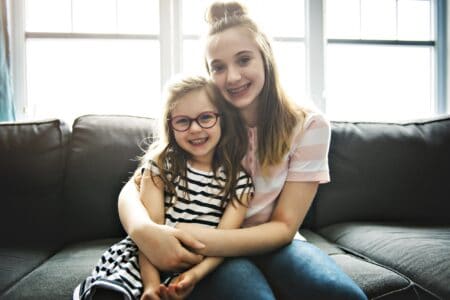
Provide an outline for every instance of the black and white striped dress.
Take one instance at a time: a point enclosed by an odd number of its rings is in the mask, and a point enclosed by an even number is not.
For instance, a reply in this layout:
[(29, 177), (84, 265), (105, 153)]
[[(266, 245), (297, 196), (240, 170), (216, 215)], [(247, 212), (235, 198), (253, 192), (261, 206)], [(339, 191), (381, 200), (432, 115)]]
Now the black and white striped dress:
[[(222, 193), (221, 187), (225, 182), (225, 173), (219, 169), (215, 178), (213, 173), (194, 169), (188, 163), (187, 174), (187, 188), (182, 184), (183, 178), (175, 179), (175, 190), (178, 198), (173, 205), (170, 205), (173, 195), (165, 193), (165, 203), (166, 207), (165, 220), (166, 225), (175, 227), (177, 223), (193, 223), (215, 228), (219, 223), (223, 213), (221, 197)], [(90, 299), (98, 287), (114, 290), (123, 294), (125, 299), (139, 299), (143, 290), (138, 259), (138, 248), (130, 237), (126, 238), (110, 247), (101, 257), (90, 276), (83, 281), (74, 291), (73, 299)], [(253, 193), (253, 185), (250, 177), (242, 171), (238, 176), (236, 192), (238, 198), (244, 193)], [(146, 166), (153, 174), (159, 175), (160, 171), (154, 162), (150, 161)], [(174, 274), (161, 272), (161, 282)]]

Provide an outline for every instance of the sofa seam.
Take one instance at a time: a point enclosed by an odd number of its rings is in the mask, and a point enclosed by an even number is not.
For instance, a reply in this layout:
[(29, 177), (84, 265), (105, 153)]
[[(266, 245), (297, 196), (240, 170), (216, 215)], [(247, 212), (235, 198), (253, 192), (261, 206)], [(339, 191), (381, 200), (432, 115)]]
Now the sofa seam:
[(373, 264), (384, 268), (391, 271), (404, 278), (411, 284), (421, 288), (422, 289), (432, 295), (438, 299), (442, 300), (444, 299), (437, 295), (433, 292), (419, 284), (408, 276), (395, 269), (392, 267), (385, 265), (374, 260), (365, 255), (364, 255), (353, 249), (341, 245), (336, 243), (336, 246), (344, 251), (345, 251), (364, 260)]
[(404, 291), (411, 288), (413, 289), (417, 297), (417, 299), (420, 299), (419, 295), (417, 293), (414, 288), (414, 283), (410, 281), (408, 286), (407, 286), (403, 288), (390, 291), (378, 296), (371, 298), (371, 300), (375, 300), (382, 299), (382, 298), (387, 296), (392, 295), (398, 292)]

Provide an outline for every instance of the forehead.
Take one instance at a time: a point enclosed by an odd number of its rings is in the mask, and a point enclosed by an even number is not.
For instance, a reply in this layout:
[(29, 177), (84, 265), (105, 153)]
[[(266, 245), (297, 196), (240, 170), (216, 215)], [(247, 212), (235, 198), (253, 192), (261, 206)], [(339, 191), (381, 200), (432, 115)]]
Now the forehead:
[(204, 88), (200, 89), (189, 92), (176, 100), (173, 107), (172, 112), (171, 111), (172, 116), (181, 115), (185, 115), (191, 117), (195, 117), (202, 112), (207, 111), (217, 111), (216, 107), (215, 107)]
[(220, 32), (209, 37), (207, 41), (206, 57), (208, 62), (215, 60), (225, 60), (233, 57), (239, 53), (244, 51), (248, 52), (252, 52), (259, 53), (259, 48), (252, 33), (247, 29), (243, 27), (233, 27), (221, 32)]

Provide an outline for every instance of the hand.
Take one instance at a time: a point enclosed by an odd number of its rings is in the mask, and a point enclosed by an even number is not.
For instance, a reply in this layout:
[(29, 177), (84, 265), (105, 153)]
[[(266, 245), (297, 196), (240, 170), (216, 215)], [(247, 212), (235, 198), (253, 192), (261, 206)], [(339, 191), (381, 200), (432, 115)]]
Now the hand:
[(140, 189), (141, 184), (142, 176), (140, 172), (136, 171), (133, 177), (133, 181), (137, 190), (139, 191)]
[(203, 256), (194, 253), (187, 249), (199, 250), (205, 247), (205, 246), (188, 233), (182, 231), (178, 229), (163, 225), (145, 224), (134, 231), (131, 235), (132, 239), (135, 241), (139, 248), (155, 267), (162, 271), (183, 271), (202, 261)]
[(194, 273), (188, 271), (183, 273), (174, 279), (170, 283), (168, 287), (162, 284), (160, 286), (159, 292), (161, 299), (166, 300), (173, 300), (184, 299), (191, 293), (195, 286), (197, 279)]
[(142, 294), (140, 300), (161, 300), (160, 294), (159, 293), (159, 289), (153, 290), (155, 289), (145, 289)]

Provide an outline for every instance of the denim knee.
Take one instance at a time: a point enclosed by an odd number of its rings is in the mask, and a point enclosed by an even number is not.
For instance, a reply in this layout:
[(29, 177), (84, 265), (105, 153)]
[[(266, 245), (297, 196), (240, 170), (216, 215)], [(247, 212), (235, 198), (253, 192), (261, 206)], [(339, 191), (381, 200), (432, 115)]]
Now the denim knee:
[(345, 273), (336, 264), (328, 255), (310, 243), (295, 240), (288, 245), (270, 253), (254, 257), (254, 261), (261, 270), (278, 298), (285, 299), (367, 299), (364, 293), (356, 283)]
[(274, 300), (275, 297), (269, 285), (261, 272), (258, 268), (251, 260), (244, 258), (228, 258), (215, 270), (198, 283), (191, 294), (188, 298), (197, 300), (206, 299), (240, 299), (244, 300), (249, 299)]

